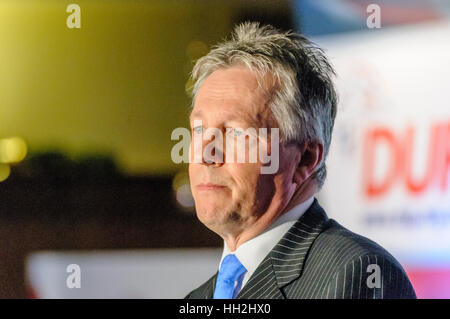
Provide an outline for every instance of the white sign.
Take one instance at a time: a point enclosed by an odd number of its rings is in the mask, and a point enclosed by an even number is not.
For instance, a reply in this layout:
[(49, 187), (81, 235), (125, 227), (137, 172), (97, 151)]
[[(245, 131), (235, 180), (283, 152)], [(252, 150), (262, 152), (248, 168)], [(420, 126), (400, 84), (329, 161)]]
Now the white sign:
[(439, 23), (373, 31), (315, 40), (326, 51), (336, 69), (340, 100), (328, 162), (328, 177), (320, 196), (329, 215), (351, 230), (374, 240), (389, 250), (405, 264), (424, 263), (450, 264), (450, 23)]

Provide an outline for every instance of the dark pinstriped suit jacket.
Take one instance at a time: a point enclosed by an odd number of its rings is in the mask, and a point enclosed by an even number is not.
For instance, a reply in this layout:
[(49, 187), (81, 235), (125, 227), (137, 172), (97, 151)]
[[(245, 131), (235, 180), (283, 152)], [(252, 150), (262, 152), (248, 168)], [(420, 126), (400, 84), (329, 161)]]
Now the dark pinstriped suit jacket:
[[(237, 296), (238, 299), (253, 299), (346, 298), (416, 298), (414, 290), (405, 272), (395, 258), (375, 242), (351, 232), (332, 219), (328, 219), (327, 215), (315, 198), (313, 203), (270, 252), (261, 263)], [(212, 298), (217, 277), (217, 273), (205, 283), (187, 295), (187, 299), (207, 299)], [(379, 288), (373, 286), (374, 269), (369, 267), (372, 263), (379, 266), (380, 273)]]

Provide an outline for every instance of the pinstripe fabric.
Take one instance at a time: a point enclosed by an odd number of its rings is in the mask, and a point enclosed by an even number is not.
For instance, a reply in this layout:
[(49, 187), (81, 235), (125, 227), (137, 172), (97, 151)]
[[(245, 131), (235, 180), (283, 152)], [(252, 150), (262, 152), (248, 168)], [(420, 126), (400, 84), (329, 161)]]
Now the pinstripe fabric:
[[(261, 263), (237, 296), (238, 299), (306, 299), (325, 298), (329, 299), (348, 298), (367, 298), (371, 299), (388, 298), (416, 298), (414, 290), (405, 272), (397, 261), (384, 249), (373, 241), (349, 231), (332, 219), (328, 219), (324, 211), (315, 198), (313, 204), (288, 231)], [(191, 299), (207, 299), (212, 298), (215, 287), (217, 272), (209, 280), (185, 297)], [(373, 286), (374, 271), (368, 265), (379, 265), (379, 285)]]

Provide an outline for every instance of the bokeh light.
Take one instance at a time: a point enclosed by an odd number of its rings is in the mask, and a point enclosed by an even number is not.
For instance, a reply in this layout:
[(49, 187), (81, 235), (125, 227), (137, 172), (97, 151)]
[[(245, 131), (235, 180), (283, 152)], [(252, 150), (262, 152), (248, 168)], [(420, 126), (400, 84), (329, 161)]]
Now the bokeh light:
[(27, 147), (26, 143), (22, 138), (18, 137), (12, 137), (8, 138), (0, 139), (0, 163), (16, 163), (22, 161), (25, 157), (27, 153)]
[(10, 166), (7, 164), (0, 163), (0, 182), (2, 182), (8, 178), (10, 174)]
[(186, 171), (181, 171), (175, 175), (173, 179), (172, 186), (173, 190), (174, 190), (177, 203), (180, 207), (184, 209), (191, 210), (194, 206), (194, 200), (191, 191), (190, 187), (189, 176)]
[(185, 184), (180, 187), (176, 192), (176, 198), (178, 203), (184, 207), (187, 207), (192, 208), (194, 205), (194, 201), (192, 195), (191, 190), (189, 185)]

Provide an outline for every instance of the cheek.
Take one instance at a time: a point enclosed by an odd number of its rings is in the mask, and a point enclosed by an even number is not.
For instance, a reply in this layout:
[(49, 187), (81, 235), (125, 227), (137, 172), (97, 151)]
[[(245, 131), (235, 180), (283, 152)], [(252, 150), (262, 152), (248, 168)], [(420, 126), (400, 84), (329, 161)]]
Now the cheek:
[(195, 134), (192, 134), (192, 138), (191, 142), (189, 146), (189, 159), (190, 163), (194, 163), (198, 164), (202, 162), (202, 138)]
[(229, 173), (233, 180), (233, 195), (241, 197), (250, 197), (252, 193), (255, 193), (258, 184), (258, 180), (260, 175), (260, 165), (256, 164), (240, 163), (233, 163), (231, 164), (226, 164)]
[(194, 186), (198, 183), (199, 169), (199, 164), (195, 164), (191, 163), (190, 162), (188, 171), (189, 173), (189, 177), (192, 193), (194, 190)]
[(242, 167), (238, 167), (234, 168), (233, 175), (236, 183), (236, 187), (233, 191), (233, 200), (240, 204), (241, 209), (253, 215), (256, 212), (265, 212), (269, 206), (276, 192), (274, 181), (274, 176), (269, 174), (261, 174), (260, 171), (261, 165), (255, 164), (241, 164)]
[(191, 183), (192, 181), (194, 176), (193, 172), (194, 174), (195, 169), (193, 164), (191, 162), (188, 167), (189, 176)]

